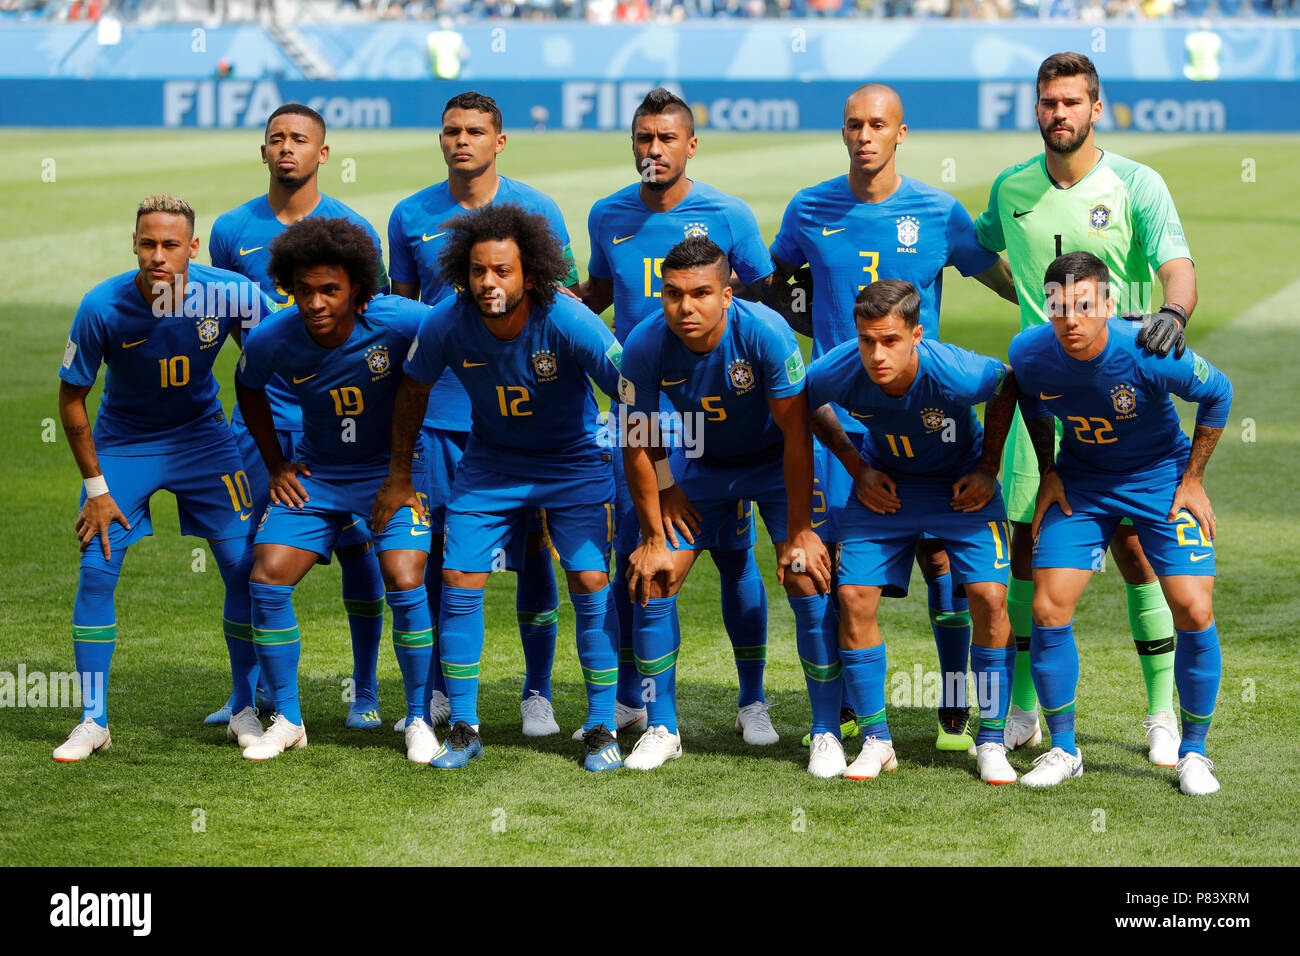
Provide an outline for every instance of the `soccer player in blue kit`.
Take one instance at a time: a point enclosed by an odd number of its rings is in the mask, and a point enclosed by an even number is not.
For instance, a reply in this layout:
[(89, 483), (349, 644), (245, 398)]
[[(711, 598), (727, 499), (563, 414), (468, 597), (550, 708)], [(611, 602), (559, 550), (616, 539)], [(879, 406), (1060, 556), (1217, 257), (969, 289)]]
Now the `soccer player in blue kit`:
[[(627, 759), (628, 768), (650, 770), (682, 755), (676, 704), (676, 666), (681, 639), (676, 610), (677, 594), (702, 546), (733, 521), (737, 501), (756, 501), (775, 547), (779, 574), (795, 617), (797, 647), (804, 668), (813, 711), (813, 743), (808, 770), (818, 776), (836, 776), (845, 766), (839, 739), (839, 665), (827, 607), (831, 567), (825, 546), (812, 527), (813, 460), (802, 356), (796, 340), (779, 316), (763, 305), (734, 298), (728, 281), (733, 269), (720, 246), (707, 237), (691, 237), (672, 247), (662, 262), (662, 314), (652, 315), (628, 334), (619, 395), (630, 411), (623, 443), (628, 487), (640, 521), (641, 541), (629, 559), (628, 580), (634, 601), (634, 647), (638, 672), (654, 689), (647, 697), (648, 727)], [(650, 448), (658, 440), (647, 423), (659, 421), (663, 394), (680, 414), (694, 416), (701, 426), (700, 457), (684, 457), (676, 482), (697, 518), (685, 545), (675, 540), (661, 512), (659, 487)]]
[[(613, 303), (616, 337), (625, 342), (635, 326), (660, 310), (662, 261), (670, 248), (687, 237), (707, 236), (724, 250), (746, 297), (754, 300), (773, 267), (753, 213), (743, 201), (686, 177), (686, 165), (698, 147), (690, 106), (665, 89), (649, 92), (633, 115), (632, 147), (639, 180), (594, 204), (587, 220), (592, 251), (583, 301), (598, 315)], [(752, 505), (742, 501), (730, 527), (721, 527), (715, 539), (703, 543), (719, 571), (723, 622), (733, 646), (739, 685), (736, 730), (749, 744), (770, 745), (779, 741), (768, 714), (763, 685), (766, 656), (766, 595), (753, 554)], [(646, 712), (632, 650), (632, 611), (626, 594), (627, 559), (636, 546), (639, 526), (622, 471), (622, 456), (615, 456), (616, 494), (615, 598), (619, 615), (620, 639), (618, 710), (620, 729), (645, 729)], [(662, 487), (661, 513), (668, 523), (684, 529), (692, 518), (670, 476), (675, 463), (680, 468), (682, 454), (678, 446), (659, 467)], [(610, 411), (615, 424), (622, 413), (617, 405)]]
[(556, 292), (570, 266), (545, 218), (508, 203), (494, 203), (451, 220), (440, 262), (444, 275), (460, 291), (440, 302), (422, 324), (406, 360), (394, 412), (390, 475), (374, 501), (373, 523), (380, 526), (395, 510), (419, 504), (409, 466), (433, 383), (450, 367), (470, 396), (472, 430), (446, 505), (439, 635), (441, 666), (451, 704), (451, 730), (432, 762), (436, 768), (460, 769), (482, 753), (477, 706), (480, 665), (484, 643), (483, 593), (496, 555), (539, 507), (545, 509), (547, 531), (564, 569), (576, 618), (578, 654), (587, 690), (588, 712), (583, 727), (583, 767), (594, 772), (622, 767), (614, 723), (618, 644), (607, 568), (613, 532), (613, 474), (610, 450), (602, 446), (591, 380), (612, 397), (617, 394), (621, 347), (605, 324), (574, 298)]
[[(291, 598), (295, 585), (334, 547), (343, 530), (365, 515), (388, 470), (393, 402), (400, 377), (395, 363), (407, 351), (428, 308), (398, 296), (376, 296), (382, 272), (382, 259), (368, 231), (345, 219), (308, 217), (291, 226), (272, 242), (270, 273), (279, 286), (294, 294), (295, 304), (269, 318), (249, 334), (236, 374), (236, 398), (268, 472), (270, 505), (257, 531), (251, 585), (254, 641), (263, 676), (277, 710), (270, 728), (242, 753), (249, 760), (268, 760), (288, 749), (306, 746), (307, 738), (299, 700), (297, 674), (301, 643)], [(429, 537), (428, 525), (416, 509), (408, 508), (367, 529), (376, 547), (388, 605), (393, 612), (393, 642), (407, 696), (406, 750), (408, 759), (427, 764), (437, 747), (436, 737), (424, 718), (425, 687), (433, 637), (423, 580)], [(292, 460), (284, 457), (265, 388), (275, 375), (287, 383), (302, 411), (303, 435)]]
[[(853, 479), (846, 497), (828, 503), (839, 512), (841, 549), (839, 573), (839, 658), (864, 741), (859, 756), (843, 773), (849, 779), (871, 779), (898, 766), (885, 712), (886, 652), (877, 617), (881, 596), (906, 596), (913, 554), (922, 534), (932, 535), (945, 549), (967, 592), (973, 626), (972, 662), (981, 720), (976, 742), (978, 773), (990, 785), (1015, 782), (1002, 737), (1010, 695), (1015, 650), (1006, 608), (1010, 534), (996, 477), (1018, 394), (1005, 363), (923, 336), (920, 293), (911, 283), (888, 279), (868, 284), (855, 299), (856, 340), (839, 345), (808, 367), (808, 404), (815, 412), (814, 427)], [(830, 402), (867, 427), (870, 438), (865, 461), (825, 404)], [(985, 432), (973, 407), (987, 401)]]
[[(364, 219), (340, 201), (319, 192), (318, 171), (329, 155), (324, 120), (317, 112), (302, 104), (290, 103), (277, 108), (268, 119), (261, 149), (262, 161), (270, 170), (269, 191), (219, 216), (213, 225), (209, 248), (212, 264), (252, 278), (282, 308), (294, 304), (293, 291), (279, 286), (270, 273), (270, 244), (290, 225), (308, 216), (343, 218), (366, 230), (379, 250), (380, 238)], [(377, 692), (377, 658), (383, 623), (383, 582), (364, 522), (359, 520), (341, 533), (333, 550), (340, 563), (343, 599), (351, 633), (353, 657), (352, 694), (345, 726), (366, 729), (380, 726)], [(302, 413), (287, 383), (274, 375), (266, 386), (278, 439), (286, 458), (293, 460), (302, 435)], [(268, 505), (268, 477), (261, 457), (243, 419), (242, 411), (237, 407), (230, 421), (253, 492), (255, 514), (262, 515)], [(229, 702), (204, 721), (217, 724), (228, 719)], [(380, 289), (388, 285), (381, 272)]]
[[(908, 281), (920, 294), (920, 322), (925, 338), (938, 342), (944, 268), (951, 265), (1014, 304), (1016, 296), (1006, 263), (979, 245), (971, 218), (952, 195), (896, 172), (896, 152), (907, 136), (901, 99), (891, 87), (870, 83), (855, 90), (845, 101), (841, 134), (849, 155), (849, 173), (799, 191), (789, 203), (770, 251), (776, 266), (767, 300), (784, 315), (796, 331), (812, 337), (814, 361), (842, 343), (857, 341), (853, 307), (859, 290), (883, 278)], [(944, 679), (936, 745), (939, 750), (966, 751), (972, 746), (965, 693), (972, 620), (961, 582), (951, 575), (946, 554), (935, 539), (923, 535), (915, 554), (927, 583), (930, 619)], [(818, 446), (819, 471), (828, 485), (820, 490), (836, 502), (845, 501), (850, 476), (823, 447)], [(840, 423), (854, 441), (872, 441), (861, 423), (839, 410)], [(786, 283), (807, 262), (815, 295)], [(839, 505), (829, 506), (826, 540), (838, 541)], [(848, 735), (857, 733), (851, 722), (843, 729)]]
[[(1073, 734), (1080, 660), (1073, 632), (1073, 612), (1094, 571), (1095, 557), (1107, 547), (1122, 517), (1130, 518), (1168, 602), (1176, 630), (1174, 677), (1180, 700), (1182, 734), (1176, 767), (1182, 793), (1205, 796), (1221, 789), (1205, 748), (1223, 668), (1212, 603), (1215, 569), (1215, 517), (1202, 483), (1204, 470), (1227, 421), (1233, 390), (1226, 376), (1194, 352), (1159, 358), (1137, 343), (1141, 326), (1114, 316), (1116, 302), (1107, 265), (1091, 252), (1073, 252), (1055, 259), (1044, 274), (1049, 324), (1031, 326), (1012, 339), (1009, 356), (1021, 389), (1020, 408), (1035, 449), (1041, 475), (1034, 515), (1032, 673), (1053, 743), (1020, 782), (1044, 788), (1081, 775), (1084, 765)], [(1170, 393), (1199, 405), (1193, 438), (1184, 433)], [(1059, 454), (1054, 453), (1055, 418), (1064, 425)]]
[[(59, 415), (85, 486), (76, 530), (81, 542), (81, 565), (73, 615), (74, 656), (83, 694), (83, 721), (53, 754), (55, 761), (74, 762), (110, 746), (105, 695), (117, 635), (114, 593), (128, 546), (151, 534), (150, 497), (163, 488), (177, 495), (181, 533), (207, 538), (226, 586), (222, 625), (230, 655), (234, 691), (227, 735), (244, 743), (261, 735), (253, 698), (257, 667), (250, 643), (249, 573), (252, 565), (248, 528), (254, 512), (247, 479), (217, 395), (219, 387), (210, 369), (226, 337), (256, 323), (271, 306), (253, 283), (226, 271), (189, 263), (198, 253), (194, 210), (180, 198), (156, 193), (140, 202), (132, 238), (139, 268), (101, 282), (84, 297), (75, 316), (60, 371)], [(110, 369), (92, 435), (84, 402), (102, 362)]]
[[(500, 111), (493, 98), (471, 91), (450, 98), (443, 110), (440, 143), (449, 177), (397, 203), (388, 223), (390, 270), (394, 292), (433, 305), (456, 294), (455, 286), (444, 278), (438, 260), (449, 234), (442, 224), (457, 214), (495, 202), (511, 202), (545, 217), (561, 243), (570, 269), (559, 281), (562, 286), (577, 286), (566, 224), (557, 204), (545, 194), (496, 172), (496, 160), (507, 144)], [(559, 732), (551, 702), (551, 677), (557, 632), (558, 600), (551, 558), (539, 528), (540, 519), (536, 514), (529, 521), (529, 535), (518, 535), (509, 548), (509, 566), (518, 569), (516, 609), (525, 661), (521, 706), (522, 729), (525, 736), (543, 736)], [(417, 490), (427, 495), (433, 535), (425, 582), (431, 607), (438, 607), (442, 583), (442, 530), (446, 500), (467, 441), (471, 423), (470, 402), (464, 387), (449, 367), (432, 388), (422, 431), (428, 467), (426, 485)], [(438, 714), (435, 724), (447, 721), (449, 709), (435, 641), (430, 683), (430, 712)]]

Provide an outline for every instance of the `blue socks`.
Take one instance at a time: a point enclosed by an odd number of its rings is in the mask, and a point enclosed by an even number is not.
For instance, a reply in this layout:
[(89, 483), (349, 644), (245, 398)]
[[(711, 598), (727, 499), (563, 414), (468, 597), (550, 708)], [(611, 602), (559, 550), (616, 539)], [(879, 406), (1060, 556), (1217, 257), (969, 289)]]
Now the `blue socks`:
[(796, 625), (796, 644), (804, 672), (812, 708), (812, 734), (831, 733), (840, 738), (839, 714), (843, 691), (841, 684), (841, 667), (835, 631), (827, 626), (827, 621), (834, 618), (827, 613), (828, 596), (823, 595), (788, 596), (788, 601), (794, 613)]
[(558, 600), (555, 577), (549, 549), (543, 547), (536, 553), (526, 555), (523, 568), (517, 575), (516, 610), (525, 663), (524, 683), (521, 699), (526, 699), (536, 693), (551, 700), (551, 677), (556, 645), (558, 613)]
[(1222, 661), (1217, 626), (1212, 623), (1207, 629), (1199, 631), (1176, 630), (1174, 674), (1179, 697), (1182, 721), (1182, 739), (1179, 750), (1180, 759), (1190, 753), (1205, 755), (1206, 738), (1210, 727), (1221, 677)]
[(80, 571), (73, 613), (73, 641), (74, 659), (82, 694), (82, 720), (92, 718), (101, 726), (107, 727), (106, 695), (110, 666), (116, 643), (114, 593), (125, 554), (125, 547), (114, 550), (110, 561), (105, 562), (98, 541), (92, 541), (91, 546), (81, 554)]
[(443, 586), (439, 625), (439, 640), (441, 656), (441, 666), (450, 702), (450, 724), (463, 721), (471, 725), (479, 724), (477, 706), (480, 664), (485, 637), (483, 605), (485, 589), (472, 589)]
[(1034, 622), (1031, 640), (1030, 656), (1033, 680), (1051, 737), (1052, 747), (1059, 747), (1072, 756), (1077, 752), (1074, 732), (1075, 718), (1075, 703), (1079, 673), (1079, 659), (1071, 623), (1061, 627), (1043, 627)]
[(971, 621), (968, 602), (965, 596), (955, 596), (953, 576), (949, 573), (933, 578), (927, 578), (929, 614), (937, 649), (942, 681), (941, 708), (966, 708), (966, 677), (967, 661), (971, 645)]
[(1011, 686), (1017, 651), (1014, 642), (1010, 647), (999, 649), (982, 647), (975, 645), (970, 646), (970, 658), (975, 681), (980, 718), (980, 727), (976, 740), (977, 745), (987, 743), (1003, 743), (1003, 730), (1011, 699)]
[(433, 642), (432, 623), (423, 585), (412, 589), (386, 592), (386, 600), (393, 613), (393, 643), (395, 653), (403, 678), (407, 709), (406, 713), (407, 721), (426, 717), (426, 685)]
[(843, 675), (845, 688), (852, 706), (858, 715), (857, 722), (865, 736), (873, 736), (883, 740), (892, 740), (886, 719), (885, 700), (886, 648), (883, 642), (875, 647), (864, 649), (839, 649), (838, 653), (843, 665)]
[(651, 598), (645, 607), (633, 605), (633, 631), (636, 668), (642, 680), (646, 681), (643, 705), (638, 693), (638, 705), (647, 707), (648, 726), (665, 726), (672, 735), (678, 733), (675, 694), (676, 663), (680, 645), (680, 633), (677, 621), (676, 596), (665, 598)]
[[(441, 605), (443, 560), (441, 545), (431, 548), (426, 565), (425, 582), (427, 604), (433, 617), (437, 618), (440, 614)], [(436, 691), (446, 695), (446, 686), (440, 663), (439, 621), (435, 619), (433, 623), (433, 640), (429, 676), (426, 686), (426, 694)], [(426, 698), (426, 714), (428, 702)]]
[(569, 593), (576, 615), (577, 652), (586, 687), (588, 710), (583, 727), (584, 731), (603, 724), (611, 732), (616, 730), (614, 710), (617, 687), (618, 661), (617, 639), (612, 602), (608, 585), (597, 592), (589, 594)]
[(338, 555), (342, 580), (342, 596), (348, 617), (353, 659), (353, 686), (355, 709), (361, 711), (374, 709), (378, 704), (377, 661), (383, 626), (384, 587), (375, 550), (372, 546), (362, 554), (346, 557)]
[(259, 672), (251, 624), (251, 600), (249, 578), (253, 565), (253, 552), (250, 539), (242, 537), (209, 542), (225, 586), (225, 595), (223, 611), (223, 632), (228, 652), (232, 676), (231, 713), (236, 714), (255, 703), (254, 694)]
[(765, 700), (763, 685), (766, 657), (766, 631), (767, 611), (766, 594), (752, 548), (724, 551), (711, 550), (710, 555), (720, 575), (722, 619), (733, 648), (739, 684), (738, 707)]
[(292, 723), (298, 725), (303, 724), (298, 694), (298, 666), (300, 655), (300, 637), (291, 601), (293, 588), (252, 582), (249, 586), (252, 598), (252, 625), (257, 659), (262, 672), (263, 681), (279, 713)]

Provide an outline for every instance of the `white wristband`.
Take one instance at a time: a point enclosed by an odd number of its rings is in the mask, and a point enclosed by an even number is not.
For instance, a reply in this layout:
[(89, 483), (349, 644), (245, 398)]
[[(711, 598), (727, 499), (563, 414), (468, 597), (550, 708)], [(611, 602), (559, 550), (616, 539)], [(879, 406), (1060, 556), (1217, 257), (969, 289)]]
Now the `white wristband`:
[(668, 459), (666, 458), (655, 461), (654, 465), (657, 479), (658, 490), (663, 491), (673, 486), (675, 482)]
[(109, 489), (103, 474), (83, 479), (83, 485), (88, 499), (107, 494)]

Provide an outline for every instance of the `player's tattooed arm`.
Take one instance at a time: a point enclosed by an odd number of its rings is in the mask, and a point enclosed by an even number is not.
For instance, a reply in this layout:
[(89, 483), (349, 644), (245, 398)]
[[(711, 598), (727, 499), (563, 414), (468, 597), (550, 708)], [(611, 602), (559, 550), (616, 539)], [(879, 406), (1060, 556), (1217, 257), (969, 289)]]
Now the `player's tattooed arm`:
[(1170, 521), (1174, 520), (1180, 511), (1185, 510), (1192, 514), (1197, 520), (1202, 538), (1213, 541), (1217, 530), (1216, 519), (1202, 483), (1204, 470), (1224, 429), (1198, 424), (1195, 429), (1188, 461), (1183, 477), (1176, 491), (1168, 517)]
[(857, 475), (863, 464), (860, 454), (848, 436), (830, 404), (823, 405), (812, 414), (810, 423), (813, 434), (844, 466), (849, 475), (856, 480)]
[[(85, 405), (85, 398), (91, 388), (71, 385), (60, 381), (59, 408), (61, 423), (78, 467), (84, 479), (103, 479)], [(110, 558), (109, 529), (114, 520), (129, 530), (129, 523), (109, 493), (89, 494), (92, 489), (88, 488), (88, 495), (80, 510), (74, 530), (81, 542), (80, 548), (83, 552), (98, 535), (101, 539), (101, 546), (106, 561)]]
[(396, 511), (403, 506), (410, 506), (423, 518), (427, 513), (424, 504), (416, 494), (412, 480), (412, 461), (415, 447), (427, 409), (432, 383), (424, 383), (403, 374), (395, 396), (391, 435), (391, 448), (389, 473), (378, 490), (371, 512), (371, 526), (377, 531), (382, 530)]
[(784, 440), (784, 478), (787, 502), (787, 547), (778, 554), (778, 578), (784, 586), (790, 574), (806, 574), (819, 594), (830, 593), (831, 559), (824, 544), (812, 528), (813, 450), (806, 390), (793, 395), (783, 398), (768, 397), (768, 405), (773, 419), (782, 431)]
[(1054, 503), (1065, 515), (1070, 516), (1072, 512), (1065, 495), (1064, 485), (1055, 466), (1055, 419), (1051, 417), (1026, 418), (1025, 423), (1038, 463), (1040, 478), (1031, 530), (1032, 539), (1037, 539), (1043, 518)]
[(1007, 367), (1001, 391), (986, 403), (983, 442), (981, 457), (974, 470), (957, 481), (953, 487), (954, 496), (950, 503), (954, 510), (965, 512), (979, 511), (988, 504), (997, 490), (996, 478), (1000, 467), (1003, 448), (1013, 418), (1018, 392), (1012, 371)]
[(1009, 264), (1006, 259), (999, 257), (998, 261), (988, 269), (974, 276), (980, 282), (1010, 303), (1018, 304), (1018, 296), (1016, 292)]

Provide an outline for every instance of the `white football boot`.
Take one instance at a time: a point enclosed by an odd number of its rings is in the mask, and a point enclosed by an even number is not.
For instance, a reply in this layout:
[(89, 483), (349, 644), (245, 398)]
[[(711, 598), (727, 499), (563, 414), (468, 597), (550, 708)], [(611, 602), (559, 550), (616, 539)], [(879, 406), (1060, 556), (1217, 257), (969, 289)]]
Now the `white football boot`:
[[(435, 690), (431, 692), (426, 723), (432, 728), (449, 724), (450, 712), (450, 706), (449, 699), (446, 694)], [(396, 721), (392, 728), (395, 733), (404, 733), (407, 720), (403, 717)]]
[(248, 706), (230, 717), (227, 728), (227, 741), (235, 740), (240, 748), (245, 748), (257, 742), (263, 732), (263, 728), (257, 715), (257, 710), (252, 706)]
[(437, 738), (429, 724), (420, 718), (416, 718), (407, 724), (404, 730), (407, 759), (413, 762), (428, 764), (433, 758), (439, 746)]
[(820, 778), (838, 777), (844, 772), (847, 764), (841, 741), (831, 733), (818, 733), (811, 736), (810, 743), (810, 753), (807, 769), (810, 774)]
[(735, 734), (742, 735), (746, 744), (763, 746), (779, 743), (779, 736), (773, 727), (768, 712), (770, 705), (762, 701), (756, 701), (743, 707), (739, 708), (735, 725)]
[(1193, 752), (1188, 754), (1178, 761), (1176, 767), (1179, 777), (1179, 787), (1182, 793), (1194, 796), (1203, 796), (1218, 792), (1222, 787), (1213, 774), (1214, 764), (1206, 756)]
[(882, 773), (896, 770), (898, 766), (896, 755), (891, 741), (869, 736), (863, 740), (861, 752), (852, 764), (843, 770), (842, 776), (847, 779), (860, 780), (874, 779)]
[(97, 750), (108, 750), (111, 746), (111, 737), (107, 728), (96, 723), (93, 718), (86, 718), (83, 722), (77, 725), (63, 744), (53, 751), (53, 759), (58, 762), (74, 762), (84, 759)]
[(242, 754), (245, 759), (257, 761), (264, 761), (278, 756), (286, 750), (304, 748), (308, 743), (304, 725), (297, 725), (290, 722), (281, 713), (276, 713), (271, 724), (256, 742), (244, 749)]
[(681, 735), (669, 733), (666, 727), (661, 724), (648, 728), (638, 741), (631, 752), (624, 760), (624, 766), (629, 769), (642, 770), (650, 770), (660, 767), (668, 760), (680, 758), (682, 754)]
[(1014, 783), (1018, 777), (1007, 759), (1005, 745), (994, 742), (977, 744), (977, 767), (982, 780), (991, 785), (1000, 785)]
[(1067, 754), (1061, 747), (1054, 747), (1034, 759), (1034, 768), (1021, 777), (1019, 782), (1024, 785), (1039, 788), (1055, 786), (1066, 780), (1082, 776), (1083, 770), (1081, 751), (1077, 750), (1074, 755)]
[(1167, 712), (1163, 711), (1146, 717), (1142, 722), (1149, 748), (1148, 759), (1151, 764), (1162, 766), (1175, 766), (1179, 761), (1178, 755), (1181, 739), (1177, 723)]
[(1007, 750), (1015, 750), (1021, 747), (1038, 747), (1042, 741), (1042, 734), (1037, 707), (1030, 711), (1025, 711), (1013, 704), (1009, 709), (1005, 722), (1003, 732), (1004, 744)]

